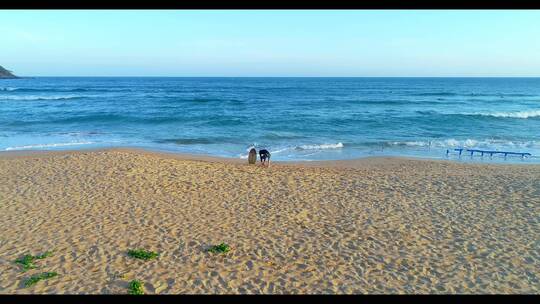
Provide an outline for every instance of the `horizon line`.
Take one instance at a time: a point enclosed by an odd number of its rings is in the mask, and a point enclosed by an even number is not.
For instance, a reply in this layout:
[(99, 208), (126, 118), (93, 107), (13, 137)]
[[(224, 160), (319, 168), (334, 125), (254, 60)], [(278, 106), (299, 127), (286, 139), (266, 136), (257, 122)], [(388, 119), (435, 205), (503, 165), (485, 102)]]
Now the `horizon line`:
[(540, 76), (161, 76), (157, 75), (147, 76), (140, 75), (132, 76), (119, 75), (107, 76), (102, 75), (68, 76), (61, 76), (47, 75), (45, 76), (17, 76), (17, 78), (0, 78), (1, 79), (13, 79), (36, 78), (45, 78), (49, 77), (64, 78), (103, 78), (540, 78)]

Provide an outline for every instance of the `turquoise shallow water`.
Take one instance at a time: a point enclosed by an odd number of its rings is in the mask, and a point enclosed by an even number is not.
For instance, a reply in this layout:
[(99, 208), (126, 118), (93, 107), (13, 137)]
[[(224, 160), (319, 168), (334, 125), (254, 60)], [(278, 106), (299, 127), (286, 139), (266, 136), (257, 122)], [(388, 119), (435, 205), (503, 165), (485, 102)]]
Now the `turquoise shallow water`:
[[(462, 161), (538, 163), (540, 154), (540, 78), (74, 78), (40, 78), (0, 80), (0, 151), (70, 149), (122, 146), (240, 158), (246, 157), (250, 146), (271, 150), (273, 160), (310, 160), (343, 159), (384, 155), (446, 158), (446, 150), (460, 147), (533, 153), (530, 158), (509, 157), (505, 160), (501, 157), (461, 157)], [(449, 159), (459, 159), (451, 153)]]

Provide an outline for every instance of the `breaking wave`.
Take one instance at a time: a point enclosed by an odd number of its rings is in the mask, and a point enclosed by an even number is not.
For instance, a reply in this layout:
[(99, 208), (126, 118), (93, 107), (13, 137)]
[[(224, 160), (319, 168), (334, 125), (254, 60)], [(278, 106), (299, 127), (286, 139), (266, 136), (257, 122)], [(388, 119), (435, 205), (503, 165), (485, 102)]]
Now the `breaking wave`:
[(540, 110), (531, 110), (529, 111), (505, 112), (490, 112), (492, 113), (487, 112), (465, 113), (462, 114), (465, 115), (471, 115), (486, 116), (504, 118), (518, 118), (525, 119), (529, 118), (538, 117), (540, 116)]
[(68, 146), (81, 145), (94, 144), (94, 142), (88, 142), (77, 142), (61, 143), (41, 144), (31, 145), (19, 146), (9, 147), (5, 149), (5, 151), (20, 150), (35, 149), (39, 149), (57, 147)]
[(343, 148), (344, 146), (340, 141), (339, 143), (334, 144), (330, 144), (310, 145), (303, 145), (295, 147), (296, 150), (313, 150), (332, 149), (336, 149)]
[(385, 142), (386, 146), (407, 147), (423, 147), (446, 148), (496, 148), (536, 148), (540, 147), (540, 141), (516, 141), (493, 139), (452, 139), (438, 140), (414, 141), (401, 141)]

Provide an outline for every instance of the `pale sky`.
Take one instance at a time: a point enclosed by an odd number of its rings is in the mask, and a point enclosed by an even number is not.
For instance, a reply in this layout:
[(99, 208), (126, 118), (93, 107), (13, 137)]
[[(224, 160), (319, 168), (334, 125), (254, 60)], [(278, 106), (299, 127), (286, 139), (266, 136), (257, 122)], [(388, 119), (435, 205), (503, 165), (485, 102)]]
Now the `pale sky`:
[(1, 10), (0, 15), (0, 64), (20, 76), (540, 76), (540, 10), (273, 10), (33, 10)]

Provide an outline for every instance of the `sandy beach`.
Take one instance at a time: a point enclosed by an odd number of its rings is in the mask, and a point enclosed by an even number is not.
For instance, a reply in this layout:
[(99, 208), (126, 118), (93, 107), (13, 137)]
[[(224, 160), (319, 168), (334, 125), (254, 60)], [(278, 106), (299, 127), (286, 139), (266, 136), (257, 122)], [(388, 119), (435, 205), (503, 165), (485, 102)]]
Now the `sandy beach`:
[[(248, 165), (247, 161), (122, 149), (87, 151), (1, 153), (0, 161), (0, 294), (126, 294), (129, 282), (134, 279), (142, 280), (146, 294), (251, 294), (452, 293), (540, 293), (540, 165), (469, 164), (441, 161), (394, 158), (372, 158), (349, 161), (298, 163), (273, 163), (270, 168)], [(37, 268), (24, 272), (14, 261), (26, 254), (36, 255), (51, 250), (52, 256), (36, 262)], [(129, 257), (126, 252), (137, 247), (160, 253), (156, 260), (143, 261)], [(23, 282), (28, 276), (53, 270), (59, 275), (25, 288)], [(230, 245), (231, 251), (225, 254), (208, 253), (205, 249), (222, 242)]]

